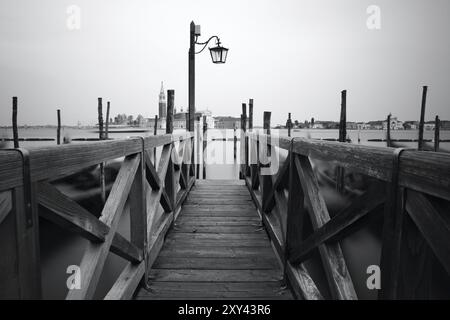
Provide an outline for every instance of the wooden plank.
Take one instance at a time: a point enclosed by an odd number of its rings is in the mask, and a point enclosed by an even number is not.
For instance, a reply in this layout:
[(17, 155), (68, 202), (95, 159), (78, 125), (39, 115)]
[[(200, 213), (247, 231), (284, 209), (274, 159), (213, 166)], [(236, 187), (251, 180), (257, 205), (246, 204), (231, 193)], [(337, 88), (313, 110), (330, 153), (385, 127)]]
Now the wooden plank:
[(206, 241), (217, 240), (222, 240), (226, 242), (230, 241), (247, 239), (245, 240), (257, 240), (262, 239), (269, 240), (266, 234), (262, 233), (229, 233), (190, 233), (170, 232), (167, 236), (167, 240), (177, 240), (181, 241), (192, 240)]
[(289, 261), (286, 261), (285, 271), (295, 294), (297, 299), (314, 300), (323, 300), (323, 297), (317, 287), (313, 280), (306, 269), (302, 263), (298, 266), (292, 266)]
[(3, 150), (0, 153), (0, 191), (8, 190), (21, 185), (23, 183), (23, 179), (22, 158), (20, 153), (16, 151), (8, 150)]
[(257, 239), (247, 239), (245, 236), (238, 240), (229, 240), (225, 241), (222, 239), (219, 240), (215, 239), (206, 240), (204, 239), (191, 239), (184, 237), (181, 243), (178, 237), (175, 241), (173, 238), (170, 240), (166, 239), (167, 248), (182, 247), (190, 247), (194, 248), (207, 247), (228, 247), (232, 248), (237, 247), (270, 247), (268, 239), (264, 237), (261, 237)]
[[(339, 243), (334, 244), (320, 245), (319, 250), (332, 295), (336, 299), (355, 299), (357, 298)], [(295, 162), (302, 187), (308, 204), (310, 216), (314, 229), (318, 229), (328, 222), (330, 218), (325, 202), (320, 192), (317, 180), (312, 169), (311, 164), (308, 157), (296, 157)]]
[[(186, 201), (187, 206), (188, 205), (193, 205), (197, 204), (204, 205), (216, 205), (218, 206), (223, 205), (227, 205), (230, 203), (230, 199), (212, 198), (190, 198), (188, 197)], [(252, 203), (251, 199), (233, 199), (233, 204), (238, 205), (251, 205)]]
[[(40, 215), (46, 219), (68, 230), (79, 234), (90, 241), (99, 242), (103, 242), (110, 229), (106, 224), (100, 221), (77, 203), (66, 196), (52, 185), (46, 182), (42, 182), (38, 184), (37, 197), (39, 204), (51, 211), (43, 210), (40, 211)], [(140, 250), (119, 234), (115, 234), (114, 238), (111, 245), (111, 251), (119, 256), (130, 261), (138, 262), (142, 260), (142, 249)]]
[[(165, 257), (159, 257), (153, 266), (156, 269), (194, 269), (201, 270), (205, 269), (224, 270), (252, 270), (256, 269), (260, 270), (267, 269), (278, 269), (279, 267), (277, 260), (273, 256), (263, 257), (242, 257), (238, 258), (218, 257), (177, 257), (167, 256)], [(266, 240), (264, 245), (268, 246), (268, 241)]]
[(5, 192), (0, 192), (0, 225), (2, 222), (10, 212), (12, 209), (12, 203), (11, 192), (9, 191), (3, 191)]
[(38, 181), (48, 179), (54, 179), (74, 173), (90, 166), (98, 164), (105, 161), (115, 159), (142, 151), (142, 140), (139, 138), (130, 138), (122, 140), (112, 140), (95, 142), (87, 144), (68, 144), (64, 145), (38, 148), (29, 150), (30, 154), (30, 163), (31, 177), (32, 181)]
[(19, 293), (20, 299), (40, 299), (42, 294), (39, 241), (39, 223), (37, 205), (35, 197), (36, 186), (32, 182), (31, 189), (31, 197), (30, 202), (31, 218), (32, 225), (27, 225), (25, 195), (24, 187), (18, 187), (14, 189), (12, 197), (13, 201), (13, 209), (15, 217), (16, 227), (17, 255), (16, 259), (17, 267), (17, 275), (19, 287)]
[(109, 227), (98, 219), (85, 209), (65, 195), (55, 187), (47, 182), (42, 182), (38, 184), (37, 193), (37, 199), (40, 205), (41, 205), (51, 211), (43, 210), (39, 214), (48, 220), (64, 228), (81, 235), (88, 240), (100, 242), (104, 241), (106, 235), (109, 231)]
[(243, 186), (245, 185), (243, 181), (242, 180), (228, 179), (230, 180), (224, 179), (219, 179), (215, 180), (211, 179), (207, 179), (205, 180), (198, 180), (196, 184), (196, 187), (203, 186), (208, 186), (215, 185), (220, 187), (221, 186), (234, 186), (238, 185)]
[(145, 262), (143, 261), (138, 264), (127, 263), (127, 264), (119, 276), (115, 283), (105, 297), (105, 300), (128, 300), (132, 298), (137, 287), (143, 276), (145, 272)]
[(255, 214), (251, 215), (245, 216), (211, 216), (206, 219), (202, 217), (197, 216), (193, 215), (181, 215), (177, 222), (179, 224), (185, 223), (186, 224), (198, 224), (206, 223), (211, 224), (209, 223), (224, 222), (230, 222), (234, 223), (237, 222), (241, 222), (244, 224), (259, 224), (261, 219)]
[(194, 247), (190, 247), (174, 246), (176, 247), (167, 248), (160, 252), (160, 257), (164, 257), (168, 256), (173, 257), (191, 257), (189, 258), (198, 257), (226, 257), (230, 258), (237, 257), (251, 257), (267, 255), (269, 256), (273, 254), (272, 248), (268, 247), (213, 247), (215, 246), (208, 247), (204, 247), (206, 246), (196, 248)]
[[(293, 252), (303, 241), (303, 227), (304, 219), (306, 215), (306, 211), (304, 207), (304, 193), (301, 186), (297, 172), (295, 161), (296, 156), (290, 149), (289, 162), (289, 177), (288, 196), (287, 219), (286, 239), (285, 246), (286, 258), (291, 259)], [(295, 276), (298, 273), (292, 268), (291, 277), (292, 281), (303, 279)], [(286, 266), (288, 265), (286, 260), (285, 262)]]
[[(388, 182), (391, 180), (393, 164), (392, 165), (393, 148), (367, 146), (329, 141), (300, 138), (294, 138), (293, 147), (295, 153), (310, 157), (318, 160), (331, 161), (335, 162), (345, 168), (351, 168), (351, 169)], [(428, 152), (409, 150), (405, 150), (401, 155), (400, 159), (401, 165), (399, 171), (399, 185), (442, 198), (450, 201), (450, 154), (437, 152)]]
[(146, 178), (152, 189), (159, 189), (161, 186), (161, 181), (152, 161), (151, 160), (147, 150), (144, 154), (146, 167), (145, 174), (146, 172)]
[(241, 282), (278, 281), (282, 280), (282, 273), (278, 270), (214, 270), (178, 269), (152, 269), (150, 272), (150, 279), (157, 279), (157, 281), (163, 282), (167, 281), (170, 282), (174, 281), (189, 282), (227, 282), (225, 281)]
[(179, 226), (175, 226), (174, 229), (175, 232), (193, 233), (260, 233), (264, 232), (263, 228), (259, 227), (249, 226), (198, 226), (191, 226), (181, 225)]
[(139, 165), (140, 159), (139, 155), (134, 155), (126, 157), (121, 167), (101, 215), (100, 220), (110, 227), (110, 231), (105, 237), (105, 243), (88, 243), (87, 247), (80, 264), (80, 271), (83, 276), (81, 278), (81, 289), (77, 290), (70, 290), (66, 299), (89, 299), (93, 297), (98, 282), (108, 253), (118, 225), (120, 218), (122, 212), (137, 170)]
[(119, 256), (133, 263), (140, 263), (143, 259), (144, 255), (143, 248), (138, 247), (137, 245), (129, 241), (117, 232), (114, 236), (111, 246), (110, 251)]
[(151, 284), (149, 290), (140, 290), (135, 298), (140, 299), (203, 299), (259, 299), (282, 299), (284, 300), (293, 298), (288, 290), (282, 287), (281, 283), (275, 281), (247, 282), (162, 282), (156, 281)]
[(376, 191), (363, 194), (363, 195), (353, 200), (348, 206), (343, 209), (332, 219), (319, 228), (310, 236), (299, 244), (291, 253), (290, 260), (293, 265), (300, 263), (318, 246), (324, 243), (334, 237), (353, 224), (377, 208), (384, 204), (385, 200), (385, 195), (376, 190)]
[(440, 213), (426, 197), (422, 194), (409, 189), (407, 192), (406, 209), (412, 219), (427, 241), (433, 251), (449, 275), (450, 275), (450, 248), (448, 244), (450, 243), (450, 227), (449, 220), (444, 218), (442, 215), (447, 213)]

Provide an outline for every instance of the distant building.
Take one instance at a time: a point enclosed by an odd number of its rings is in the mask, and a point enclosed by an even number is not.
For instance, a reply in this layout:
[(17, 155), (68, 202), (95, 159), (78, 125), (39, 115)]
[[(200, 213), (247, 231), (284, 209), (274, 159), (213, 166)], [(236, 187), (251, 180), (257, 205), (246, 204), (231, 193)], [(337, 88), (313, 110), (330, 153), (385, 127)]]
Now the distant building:
[(450, 121), (448, 120), (441, 120), (440, 123), (440, 129), (443, 130), (450, 130)]
[(383, 121), (381, 120), (379, 121), (369, 121), (367, 124), (371, 130), (382, 130), (383, 128)]
[(370, 124), (362, 122), (358, 122), (360, 123), (357, 123), (357, 129), (362, 130), (367, 130), (371, 129)]
[[(396, 117), (391, 117), (390, 120), (390, 129), (393, 130), (402, 130), (404, 129), (403, 125), (403, 121), (398, 120), (398, 118)], [(383, 130), (387, 130), (387, 120), (385, 121), (383, 121)]]
[(417, 130), (418, 128), (418, 122), (416, 121), (405, 121), (403, 124), (404, 129), (409, 130)]
[(166, 96), (164, 91), (163, 82), (161, 82), (161, 87), (159, 97), (159, 118), (166, 118), (167, 112), (167, 103)]
[(229, 129), (240, 128), (240, 125), (241, 119), (237, 117), (225, 116), (219, 116), (214, 118), (214, 123), (215, 128), (220, 129)]

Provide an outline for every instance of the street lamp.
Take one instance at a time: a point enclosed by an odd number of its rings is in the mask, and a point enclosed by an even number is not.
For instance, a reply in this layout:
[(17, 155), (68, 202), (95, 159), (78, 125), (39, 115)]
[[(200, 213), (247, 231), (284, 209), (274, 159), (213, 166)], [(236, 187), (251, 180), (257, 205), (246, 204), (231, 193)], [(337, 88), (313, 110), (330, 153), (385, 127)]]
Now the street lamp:
[[(195, 54), (199, 54), (206, 48), (208, 44), (212, 39), (216, 39), (216, 47), (209, 48), (211, 56), (212, 62), (216, 64), (221, 64), (225, 63), (227, 58), (228, 48), (222, 47), (219, 37), (215, 36), (210, 37), (206, 42), (198, 42), (198, 38), (200, 35), (200, 25), (197, 25), (192, 21), (190, 25), (190, 38), (189, 61), (189, 106), (188, 104), (189, 111), (189, 115), (188, 122), (186, 126), (189, 131), (194, 131), (195, 102)], [(196, 52), (195, 49), (195, 45), (203, 45), (203, 47), (200, 51)]]

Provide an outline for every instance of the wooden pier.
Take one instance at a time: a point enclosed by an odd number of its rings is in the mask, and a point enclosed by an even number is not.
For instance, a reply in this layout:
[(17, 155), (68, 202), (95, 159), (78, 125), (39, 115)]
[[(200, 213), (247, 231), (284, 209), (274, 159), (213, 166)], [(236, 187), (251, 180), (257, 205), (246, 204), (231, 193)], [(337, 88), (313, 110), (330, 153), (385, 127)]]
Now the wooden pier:
[[(0, 261), (0, 298), (41, 299), (42, 295), (39, 232), (39, 219), (45, 219), (88, 240), (88, 245), (80, 262), (81, 286), (67, 291), (67, 299), (93, 299), (110, 251), (128, 261), (104, 299), (186, 299), (190, 298), (323, 299), (354, 299), (358, 298), (340, 243), (347, 236), (370, 224), (381, 221), (383, 228), (380, 267), (382, 271), (380, 299), (412, 299), (429, 297), (428, 289), (433, 280), (429, 264), (437, 265), (450, 275), (450, 227), (448, 213), (450, 197), (450, 154), (388, 147), (371, 147), (341, 142), (274, 136), (250, 128), (241, 136), (241, 180), (221, 181), (197, 180), (193, 158), (195, 147), (194, 134), (190, 132), (119, 140), (98, 141), (87, 145), (71, 144), (28, 150), (0, 150), (0, 251), (4, 257)], [(121, 160), (121, 166), (107, 193), (100, 216), (96, 216), (58, 188), (57, 180), (117, 159)], [(349, 196), (351, 203), (332, 218), (324, 199), (312, 160), (329, 162), (344, 169), (362, 174), (377, 183), (361, 194), (352, 193), (344, 178), (342, 192)], [(325, 287), (318, 285), (306, 264), (313, 254), (318, 255), (326, 283)], [(126, 236), (117, 232), (121, 215), (130, 215), (130, 234)], [(414, 272), (401, 273), (405, 266)], [(376, 208), (384, 208), (381, 216)]]
[(242, 180), (198, 180), (189, 195), (174, 226), (168, 234), (164, 245), (149, 274), (148, 289), (140, 288), (135, 299), (292, 299), (292, 294), (283, 284), (283, 273), (251, 198), (250, 194)]

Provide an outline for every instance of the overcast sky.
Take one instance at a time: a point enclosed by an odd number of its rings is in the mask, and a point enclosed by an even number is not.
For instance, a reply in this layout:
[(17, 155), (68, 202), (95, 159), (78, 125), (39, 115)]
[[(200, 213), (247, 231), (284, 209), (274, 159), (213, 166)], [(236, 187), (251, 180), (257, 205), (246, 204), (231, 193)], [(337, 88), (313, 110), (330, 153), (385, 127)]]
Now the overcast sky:
[[(196, 56), (196, 91), (197, 109), (209, 109), (216, 115), (240, 115), (242, 103), (253, 97), (255, 104), (255, 123), (261, 123), (263, 110), (272, 111), (272, 124), (285, 123), (289, 111), (294, 119), (339, 120), (340, 90), (348, 89), (348, 121), (364, 121), (382, 119), (390, 112), (404, 120), (419, 119), (421, 85), (430, 85), (426, 117), (431, 120), (437, 113), (444, 119), (450, 119), (450, 0), (371, 0), (277, 0), (263, 1), (229, 0), (225, 1), (87, 0), (0, 0), (0, 125), (9, 125), (11, 117), (11, 96), (19, 96), (19, 124), (56, 124), (56, 108), (61, 108), (63, 124), (96, 124), (97, 96), (111, 101), (111, 114), (123, 113), (153, 117), (157, 111), (160, 82), (164, 81), (166, 89), (174, 89), (176, 108), (187, 107), (189, 24), (192, 19), (201, 26), (203, 40), (212, 35), (219, 35), (223, 45), (230, 48), (227, 64), (214, 66), (207, 51)], [(381, 8), (381, 30), (369, 30), (366, 24), (369, 15), (366, 11), (370, 4)], [(66, 8), (76, 4), (81, 10), (80, 30), (68, 30)]]

